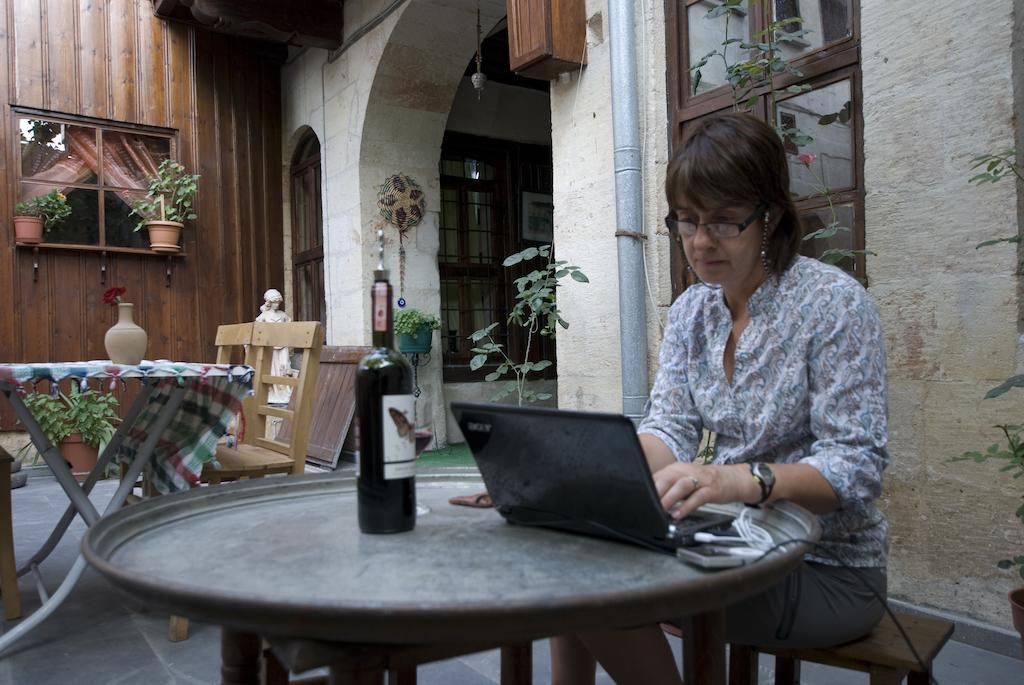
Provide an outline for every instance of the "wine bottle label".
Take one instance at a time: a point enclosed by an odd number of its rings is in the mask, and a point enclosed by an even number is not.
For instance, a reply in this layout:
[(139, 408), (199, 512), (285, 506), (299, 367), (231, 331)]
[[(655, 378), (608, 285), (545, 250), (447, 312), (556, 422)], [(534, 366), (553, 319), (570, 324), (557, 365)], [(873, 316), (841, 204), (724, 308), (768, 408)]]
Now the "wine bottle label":
[(384, 480), (409, 478), (415, 476), (415, 461), (414, 396), (410, 395), (382, 395), (382, 427), (384, 470)]
[(388, 315), (388, 284), (384, 282), (379, 282), (373, 284), (372, 291), (373, 317), (373, 332), (386, 332), (388, 328), (387, 313)]

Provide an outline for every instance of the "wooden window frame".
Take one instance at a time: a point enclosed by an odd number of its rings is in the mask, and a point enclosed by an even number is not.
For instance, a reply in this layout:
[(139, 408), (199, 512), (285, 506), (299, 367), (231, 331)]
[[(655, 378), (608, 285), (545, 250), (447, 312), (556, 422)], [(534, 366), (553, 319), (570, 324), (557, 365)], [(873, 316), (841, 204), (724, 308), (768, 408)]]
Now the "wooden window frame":
[[(44, 183), (22, 178), (20, 120), (24, 118), (35, 118), (72, 126), (85, 126), (96, 129), (97, 159), (103, 159), (103, 132), (107, 131), (148, 136), (167, 139), (169, 143), (169, 158), (177, 161), (180, 144), (178, 130), (168, 128), (121, 122), (19, 106), (11, 106), (12, 137), (11, 150), (12, 173), (13, 182), (9, 190), (11, 199), (10, 206), (14, 207), (19, 200), (22, 183), (50, 186), (54, 183)], [(103, 166), (101, 162), (96, 172), (97, 179), (94, 184), (66, 183), (64, 187), (97, 191), (97, 226), (98, 243), (43, 243), (27, 246), (36, 249), (51, 249), (87, 252), (107, 252), (157, 256), (162, 258), (186, 256), (184, 251), (170, 255), (144, 248), (110, 245), (106, 244), (104, 193), (120, 186), (105, 186)], [(198, 203), (193, 207), (198, 214)]]
[[(862, 72), (860, 61), (860, 0), (849, 0), (852, 4), (851, 34), (846, 38), (828, 43), (789, 62), (804, 75), (799, 77), (788, 74), (777, 74), (772, 81), (776, 91), (776, 101), (780, 102), (796, 96), (780, 92), (790, 85), (807, 84), (817, 88), (849, 78), (854, 105), (851, 118), (853, 125), (853, 152), (855, 185), (852, 189), (832, 195), (834, 204), (852, 204), (854, 208), (853, 247), (859, 250), (865, 250), (863, 152)], [(665, 0), (666, 27), (667, 83), (670, 151), (682, 142), (685, 124), (707, 115), (732, 110), (732, 92), (726, 84), (696, 95), (692, 94), (688, 39), (688, 9), (695, 4), (709, 5), (707, 0)], [(673, 298), (690, 284), (682, 248), (670, 240), (670, 269)], [(749, 28), (752, 34), (765, 29), (774, 10), (774, 2), (766, 0), (755, 8), (748, 8)], [(760, 99), (751, 112), (763, 120), (771, 122), (769, 90), (767, 85), (753, 91)], [(824, 197), (800, 198), (795, 204), (799, 214), (828, 204)], [(868, 282), (864, 255), (856, 257), (853, 274), (867, 286)]]
[[(532, 270), (532, 264), (505, 268), (501, 262), (510, 254), (540, 243), (521, 240), (520, 197), (523, 190), (551, 194), (551, 188), (523, 178), (523, 166), (539, 163), (542, 148), (550, 155), (549, 148), (446, 131), (441, 155), (440, 174), (441, 189), (446, 189), (455, 184), (471, 184), (494, 187), (495, 239), (492, 249), (493, 261), (487, 265), (475, 262), (444, 262), (439, 251), (438, 263), (440, 283), (461, 277), (495, 280), (495, 318), (508, 332), (508, 341), (502, 340), (513, 359), (521, 360), (525, 352), (525, 337), (521, 328), (513, 325), (506, 328), (505, 319), (515, 300), (514, 280)], [(473, 354), (462, 354), (452, 359), (442, 338), (443, 382), (483, 382), (485, 375), (498, 367), (497, 360), (474, 371), (470, 370), (468, 364)], [(479, 159), (484, 162), (498, 161), (495, 181), (474, 181), (470, 179), (448, 176), (443, 173), (443, 162), (451, 156)], [(530, 360), (550, 359), (553, 363), (550, 367), (534, 375), (535, 379), (552, 379), (558, 377), (554, 342), (536, 334), (531, 347)], [(474, 331), (469, 303), (460, 301), (460, 327), (468, 335)], [(465, 225), (464, 204), (460, 202), (460, 226)], [(461, 243), (469, 237), (460, 231), (460, 253), (464, 251)], [(504, 176), (497, 170), (504, 165)], [(464, 290), (459, 297), (465, 299)]]

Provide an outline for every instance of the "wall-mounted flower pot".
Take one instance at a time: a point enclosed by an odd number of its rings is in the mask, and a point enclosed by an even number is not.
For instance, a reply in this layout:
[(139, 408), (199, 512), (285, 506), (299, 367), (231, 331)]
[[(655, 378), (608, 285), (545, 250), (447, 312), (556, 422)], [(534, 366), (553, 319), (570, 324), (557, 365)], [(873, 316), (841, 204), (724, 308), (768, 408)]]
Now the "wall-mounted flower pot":
[(26, 244), (37, 244), (42, 241), (43, 229), (43, 221), (41, 217), (27, 216), (15, 216), (13, 220), (16, 242)]
[(150, 241), (150, 249), (157, 252), (176, 252), (180, 251), (180, 235), (184, 225), (180, 222), (157, 220), (153, 220), (146, 223)]
[(399, 350), (404, 353), (427, 353), (431, 350), (432, 330), (427, 327), (421, 327), (415, 335), (399, 334)]

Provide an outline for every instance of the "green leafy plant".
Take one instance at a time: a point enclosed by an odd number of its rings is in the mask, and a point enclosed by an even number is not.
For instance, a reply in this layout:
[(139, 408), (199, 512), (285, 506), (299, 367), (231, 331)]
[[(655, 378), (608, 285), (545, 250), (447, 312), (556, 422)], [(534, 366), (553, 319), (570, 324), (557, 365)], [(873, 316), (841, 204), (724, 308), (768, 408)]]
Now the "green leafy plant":
[(517, 302), (508, 315), (505, 326), (516, 325), (526, 329), (526, 342), (523, 362), (516, 361), (509, 357), (505, 346), (495, 341), (492, 334), (501, 323), (496, 322), (476, 331), (468, 338), (478, 345), (472, 349), (475, 354), (470, 363), (471, 370), (478, 370), (487, 363), (492, 354), (500, 358), (498, 367), (484, 377), (487, 382), (494, 382), (509, 374), (513, 375), (494, 396), (491, 401), (497, 401), (515, 392), (519, 403), (550, 399), (550, 393), (538, 393), (525, 387), (529, 373), (542, 371), (552, 365), (550, 360), (529, 361), (531, 347), (536, 335), (554, 338), (557, 325), (568, 329), (569, 324), (562, 317), (557, 305), (556, 293), (560, 280), (566, 277), (585, 284), (590, 281), (578, 266), (569, 265), (565, 260), (554, 260), (550, 244), (537, 247), (531, 247), (507, 257), (502, 266), (511, 267), (526, 261), (544, 259), (544, 265), (515, 280)]
[(15, 209), (15, 216), (31, 216), (38, 217), (43, 220), (44, 231), (48, 231), (56, 227), (71, 215), (72, 211), (64, 194), (55, 189), (48, 193), (17, 203)]
[(141, 230), (149, 221), (158, 220), (181, 222), (197, 218), (193, 205), (198, 186), (199, 175), (186, 173), (185, 166), (175, 160), (167, 159), (160, 164), (156, 176), (147, 179), (148, 190), (145, 197), (135, 202), (131, 213), (141, 218), (134, 230)]
[[(1002, 431), (1006, 442), (1006, 448), (1001, 447), (998, 443), (991, 444), (985, 452), (973, 451), (965, 452), (958, 457), (953, 457), (951, 461), (970, 461), (976, 463), (984, 463), (991, 459), (1007, 461), (1000, 471), (1006, 472), (1013, 471), (1015, 480), (1024, 476), (1024, 425), (1001, 424), (994, 426)], [(978, 185), (997, 182), (1010, 176), (1024, 182), (1020, 168), (1016, 162), (1015, 148), (996, 154), (986, 154), (975, 157), (970, 164), (974, 171), (984, 166), (984, 170), (971, 177), (967, 182)], [(999, 397), (1014, 388), (1024, 387), (1024, 375), (1014, 375), (986, 393), (985, 399)], [(998, 567), (1005, 570), (1015, 568), (1022, 579), (1024, 579), (1024, 555), (1016, 555), (997, 562)], [(987, 240), (976, 245), (976, 249), (1002, 243), (1020, 243), (1019, 235), (997, 239)], [(1016, 517), (1024, 524), (1024, 503), (1015, 510)]]
[[(115, 395), (90, 389), (80, 391), (76, 385), (72, 387), (70, 394), (60, 393), (53, 395), (46, 393), (33, 393), (26, 396), (24, 400), (26, 406), (38, 422), (43, 432), (51, 442), (56, 445), (73, 433), (79, 433), (85, 443), (95, 447), (110, 440), (116, 430), (115, 425), (120, 420), (116, 412), (118, 401)], [(30, 442), (23, 450), (32, 447)]]
[[(991, 459), (1000, 460), (1008, 462), (999, 470), (1006, 472), (1014, 472), (1014, 479), (1021, 478), (1024, 474), (1024, 426), (1004, 424), (995, 426), (1003, 432), (1006, 442), (1006, 448), (997, 443), (991, 444), (985, 452), (972, 451), (964, 452), (960, 457), (954, 457), (951, 461), (971, 461), (975, 463), (984, 463)], [(999, 560), (996, 565), (1001, 569), (1007, 569), (1016, 568), (1020, 577), (1024, 580), (1024, 555), (1019, 554), (1010, 558)], [(1024, 525), (1024, 502), (1015, 511), (1016, 516)]]
[(440, 319), (435, 315), (426, 313), (414, 308), (409, 308), (405, 309), (400, 309), (394, 316), (394, 333), (402, 335), (415, 336), (422, 327), (432, 331), (440, 328)]

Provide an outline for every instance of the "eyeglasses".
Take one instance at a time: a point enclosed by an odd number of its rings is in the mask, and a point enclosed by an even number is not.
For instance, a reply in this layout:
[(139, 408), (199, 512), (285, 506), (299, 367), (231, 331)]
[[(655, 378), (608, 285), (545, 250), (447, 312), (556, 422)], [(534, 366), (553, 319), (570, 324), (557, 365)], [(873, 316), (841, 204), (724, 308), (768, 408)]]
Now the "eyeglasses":
[(735, 238), (758, 219), (765, 207), (764, 203), (758, 205), (752, 214), (744, 221), (740, 223), (716, 222), (701, 224), (690, 221), (681, 221), (674, 218), (671, 214), (665, 217), (666, 226), (673, 237), (681, 236), (687, 238), (695, 236), (699, 226), (703, 225), (708, 234), (716, 240)]

